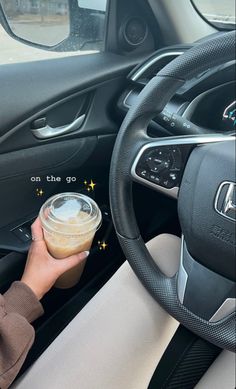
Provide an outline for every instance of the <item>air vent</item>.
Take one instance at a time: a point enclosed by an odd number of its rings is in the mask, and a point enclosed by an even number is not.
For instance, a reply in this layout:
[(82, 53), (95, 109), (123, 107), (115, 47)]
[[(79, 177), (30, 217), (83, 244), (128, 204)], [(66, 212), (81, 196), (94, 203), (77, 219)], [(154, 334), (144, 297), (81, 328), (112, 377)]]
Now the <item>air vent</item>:
[(129, 85), (127, 88), (122, 94), (118, 102), (118, 107), (127, 113), (127, 109), (134, 105), (141, 91), (150, 80), (162, 69), (169, 63), (176, 58), (192, 47), (193, 46), (187, 45), (185, 46), (181, 45), (178, 45), (166, 48), (165, 48), (158, 51), (144, 62), (133, 69), (131, 73), (128, 76)]
[(169, 63), (173, 60), (179, 56), (184, 53), (185, 50), (189, 48), (190, 47), (182, 47), (182, 48), (178, 50), (178, 49), (165, 51), (161, 50), (157, 52), (154, 56), (151, 57), (145, 62), (140, 66), (136, 67), (130, 74), (128, 77), (129, 80), (138, 84), (145, 85), (152, 78), (163, 68)]

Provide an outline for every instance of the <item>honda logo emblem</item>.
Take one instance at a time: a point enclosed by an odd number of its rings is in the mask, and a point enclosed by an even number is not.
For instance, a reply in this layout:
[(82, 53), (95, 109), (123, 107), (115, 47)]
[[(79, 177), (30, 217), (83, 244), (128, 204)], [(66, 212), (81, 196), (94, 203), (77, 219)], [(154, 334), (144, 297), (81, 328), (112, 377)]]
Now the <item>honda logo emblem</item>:
[(236, 221), (236, 183), (230, 182), (223, 182), (220, 186), (217, 193), (215, 203), (215, 209), (218, 213), (224, 217), (233, 221)]

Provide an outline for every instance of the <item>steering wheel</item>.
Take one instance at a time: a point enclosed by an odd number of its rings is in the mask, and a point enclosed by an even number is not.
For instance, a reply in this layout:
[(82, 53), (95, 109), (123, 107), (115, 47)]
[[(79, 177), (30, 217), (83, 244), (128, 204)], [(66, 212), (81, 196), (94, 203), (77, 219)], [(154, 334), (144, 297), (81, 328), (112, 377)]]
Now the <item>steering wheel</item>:
[[(189, 135), (155, 139), (147, 136), (147, 127), (151, 120), (159, 114), (181, 86), (187, 81), (210, 68), (235, 59), (235, 31), (214, 37), (205, 43), (198, 44), (163, 68), (145, 87), (140, 94), (135, 105), (130, 109), (119, 131), (112, 156), (110, 175), (110, 201), (113, 220), (118, 238), (124, 253), (133, 270), (148, 291), (165, 310), (187, 328), (201, 337), (224, 349), (235, 351), (235, 283), (236, 279), (235, 264), (235, 229), (236, 207), (235, 162), (235, 137), (227, 134), (213, 134)], [(162, 273), (151, 257), (139, 232), (133, 206), (132, 181), (136, 181), (178, 199), (178, 212), (183, 235), (179, 270), (174, 277), (169, 278)], [(172, 116), (173, 123), (179, 119)], [(182, 123), (186, 130), (188, 124)]]

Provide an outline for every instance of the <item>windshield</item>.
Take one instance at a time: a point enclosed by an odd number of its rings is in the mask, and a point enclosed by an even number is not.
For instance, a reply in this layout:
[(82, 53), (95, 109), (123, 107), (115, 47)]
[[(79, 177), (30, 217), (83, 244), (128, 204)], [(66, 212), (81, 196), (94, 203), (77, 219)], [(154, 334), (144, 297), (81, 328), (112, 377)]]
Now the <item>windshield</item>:
[(235, 15), (235, 0), (193, 0), (194, 3), (197, 8), (202, 15), (212, 23), (218, 25), (216, 24), (221, 24), (230, 26), (235, 27), (236, 20)]

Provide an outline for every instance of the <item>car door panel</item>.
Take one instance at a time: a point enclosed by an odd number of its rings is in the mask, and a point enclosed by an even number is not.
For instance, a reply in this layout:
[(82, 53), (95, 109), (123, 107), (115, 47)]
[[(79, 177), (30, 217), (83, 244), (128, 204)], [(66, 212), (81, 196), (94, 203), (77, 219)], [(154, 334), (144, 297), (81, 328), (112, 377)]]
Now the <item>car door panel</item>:
[(35, 200), (32, 194), (32, 185), (31, 176), (41, 176), (41, 186), (44, 175), (53, 175), (81, 167), (91, 155), (96, 146), (97, 140), (96, 136), (84, 138), (53, 143), (23, 150), (0, 155), (0, 161), (1, 169), (0, 174), (1, 192), (0, 197), (7, 199), (7, 203), (11, 208), (6, 207), (6, 202), (2, 201), (0, 207), (1, 218), (0, 223), (0, 227), (15, 220), (15, 216), (19, 214), (19, 206), (22, 214), (27, 214), (34, 204)]
[[(76, 93), (56, 102), (37, 112), (5, 133), (0, 139), (0, 154), (31, 147), (43, 145), (80, 137), (113, 133), (117, 133), (117, 127), (116, 118), (111, 106), (112, 103), (124, 85), (124, 77), (120, 76), (109, 81), (97, 84), (95, 79), (95, 86)], [(35, 121), (41, 118), (46, 118), (46, 124), (54, 128), (70, 124), (77, 118), (83, 115), (86, 115), (82, 125), (78, 130), (63, 135), (42, 140), (35, 137), (33, 133)], [(9, 113), (9, 121), (12, 119)]]
[[(1, 121), (0, 126), (0, 215), (0, 250), (26, 252), (29, 246), (29, 242), (23, 241), (15, 234), (16, 229), (36, 216), (42, 203), (49, 197), (56, 193), (64, 191), (84, 190), (83, 181), (92, 178), (103, 185), (103, 198), (108, 196), (107, 178), (110, 158), (115, 138), (120, 122), (117, 118), (112, 104), (124, 87), (125, 77), (133, 66), (137, 63), (137, 59), (127, 60), (117, 55), (103, 53), (89, 56), (69, 58), (6, 66), (0, 74), (0, 82), (2, 86), (0, 92), (3, 103), (0, 108)], [(55, 129), (71, 123), (81, 115), (85, 115), (83, 122), (78, 130), (63, 135), (41, 140), (35, 137), (33, 132), (35, 123), (39, 119), (43, 119), (43, 123)], [(68, 184), (67, 177), (75, 176), (76, 182)], [(61, 180), (49, 183), (47, 177), (55, 177)], [(40, 189), (44, 190), (42, 196), (38, 193)], [(103, 199), (102, 203), (108, 202)]]
[(57, 59), (7, 65), (1, 65), (0, 80), (1, 89), (0, 92), (1, 98), (0, 114), (1, 120), (0, 131), (0, 135), (3, 135), (33, 115), (64, 98), (72, 95), (107, 80), (116, 78), (118, 76), (125, 76), (128, 72), (137, 62), (138, 58), (124, 58), (123, 56), (107, 53), (98, 53), (89, 55), (69, 57)]

